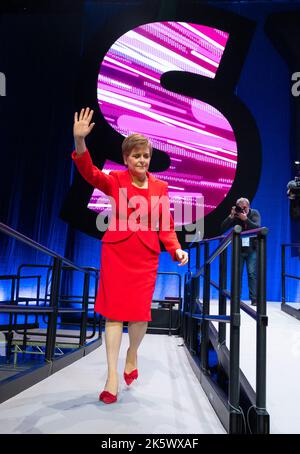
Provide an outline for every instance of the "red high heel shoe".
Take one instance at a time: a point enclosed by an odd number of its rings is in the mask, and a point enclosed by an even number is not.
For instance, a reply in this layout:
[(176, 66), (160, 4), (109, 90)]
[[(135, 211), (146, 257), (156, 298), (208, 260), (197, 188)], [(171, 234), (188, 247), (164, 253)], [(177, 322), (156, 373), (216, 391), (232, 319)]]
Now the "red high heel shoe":
[(126, 374), (128, 373), (124, 372), (124, 379), (127, 385), (129, 386), (134, 380), (138, 378), (138, 369), (136, 369), (131, 372), (132, 373)]
[(117, 395), (114, 395), (107, 391), (102, 391), (100, 395), (99, 396), (99, 400), (104, 402), (105, 404), (109, 404), (113, 403), (117, 401)]

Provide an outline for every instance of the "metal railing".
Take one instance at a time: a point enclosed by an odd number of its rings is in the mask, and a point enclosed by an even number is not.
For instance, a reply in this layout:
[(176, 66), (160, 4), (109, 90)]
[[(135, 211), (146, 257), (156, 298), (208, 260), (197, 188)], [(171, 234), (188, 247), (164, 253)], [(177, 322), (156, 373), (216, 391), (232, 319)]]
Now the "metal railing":
[[(1, 232), (51, 257), (53, 261), (52, 265), (45, 265), (45, 267), (50, 267), (52, 272), (51, 287), (49, 298), (46, 297), (41, 306), (40, 289), (39, 291), (40, 276), (30, 276), (38, 278), (37, 297), (37, 304), (33, 305), (29, 305), (30, 298), (14, 297), (16, 288), (20, 288), (20, 280), (26, 277), (20, 275), (20, 271), (15, 275), (1, 276), (1, 280), (6, 279), (11, 280), (11, 299), (8, 301), (0, 302), (0, 313), (5, 313), (9, 314), (9, 323), (11, 331), (13, 327), (13, 320), (12, 318), (14, 314), (24, 314), (27, 321), (27, 315), (46, 315), (48, 320), (46, 333), (45, 360), (49, 363), (54, 357), (58, 319), (58, 315), (65, 314), (76, 313), (80, 315), (80, 331), (79, 336), (68, 335), (68, 337), (79, 338), (79, 347), (85, 346), (87, 338), (87, 327), (89, 296), (90, 275), (95, 272), (94, 268), (78, 266), (69, 260), (2, 223), (0, 223), (0, 232)], [(82, 301), (82, 306), (80, 309), (71, 307), (64, 307), (60, 306), (60, 302), (66, 302), (60, 297), (61, 277), (63, 269), (72, 269), (84, 273)], [(21, 301), (25, 302), (25, 306), (20, 304)], [(101, 330), (99, 330), (99, 336), (101, 336)]]
[[(286, 302), (286, 280), (287, 278), (300, 281), (300, 276), (296, 276), (286, 272), (286, 248), (297, 248), (300, 252), (300, 243), (291, 243), (289, 244), (282, 244), (281, 247), (281, 285), (282, 295), (281, 310), (286, 313), (300, 320), (300, 310), (293, 307)], [(300, 254), (299, 257), (300, 259)]]
[[(51, 265), (41, 264), (23, 264), (18, 267), (17, 274), (17, 285), (15, 298), (16, 302), (25, 301), (26, 305), (28, 305), (29, 301), (36, 301), (38, 307), (42, 301), (44, 305), (50, 301), (51, 287), (51, 277), (53, 269)], [(37, 293), (35, 297), (25, 297), (20, 295), (20, 287), (19, 283), (21, 279), (30, 277), (38, 279)], [(40, 295), (41, 293), (40, 287), (41, 277), (40, 275), (35, 276), (21, 275), (22, 270), (28, 268), (47, 268), (45, 290), (43, 299)], [(91, 272), (95, 279), (94, 294), (92, 295), (88, 295), (89, 304), (94, 303), (96, 298), (99, 270), (97, 268), (84, 266), (83, 269)], [(82, 295), (71, 295), (60, 295), (59, 299), (59, 303), (77, 304), (81, 304)], [(98, 322), (97, 321), (97, 315), (93, 310), (93, 321), (91, 322), (87, 321), (87, 326), (92, 326), (92, 332), (85, 339), (90, 339), (95, 336)], [(63, 334), (65, 338), (76, 339), (80, 336), (73, 334)], [(72, 271), (73, 268), (68, 265), (62, 267), (62, 271)], [(15, 330), (16, 334), (26, 335), (26, 326), (23, 331)], [(37, 333), (31, 332), (31, 335), (45, 336), (45, 333)], [(48, 322), (47, 317), (43, 314), (43, 322), (47, 325)], [(65, 325), (69, 324), (66, 322), (61, 322), (61, 324)], [(71, 323), (72, 325), (76, 325), (76, 323)], [(26, 317), (25, 322), (26, 324)]]
[[(179, 334), (181, 325), (182, 301), (182, 278), (180, 274), (176, 272), (157, 272), (157, 275), (168, 276), (176, 276), (178, 279), (178, 297), (168, 297), (164, 299), (153, 299), (151, 303), (158, 303), (168, 307), (169, 316), (168, 317), (168, 327), (155, 326), (151, 321), (149, 324), (150, 330), (155, 332), (156, 330), (162, 332), (167, 331), (169, 336), (174, 333)], [(178, 303), (178, 309), (176, 309), (176, 313), (178, 316), (177, 325), (173, 328), (173, 311), (174, 313), (173, 305)]]
[[(183, 334), (186, 346), (191, 357), (197, 358), (198, 334), (200, 330), (200, 355), (198, 363), (203, 380), (207, 385), (205, 390), (210, 398), (212, 391), (216, 385), (212, 383), (208, 384), (209, 374), (209, 356), (210, 343), (215, 343), (218, 359), (228, 374), (227, 402), (218, 398), (210, 399), (217, 413), (229, 433), (242, 433), (247, 431), (244, 412), (241, 406), (241, 377), (244, 387), (250, 390), (248, 411), (253, 409), (254, 419), (252, 415), (254, 429), (247, 428), (256, 433), (269, 433), (269, 416), (266, 409), (266, 329), (267, 325), (266, 304), (266, 244), (267, 228), (263, 227), (255, 230), (243, 231), (240, 226), (235, 226), (227, 235), (201, 241), (197, 244), (196, 259), (198, 268), (194, 274), (189, 270), (185, 277), (185, 288)], [(257, 311), (241, 301), (241, 237), (256, 237), (257, 249)], [(256, 394), (252, 389), (240, 369), (240, 341), (241, 309), (256, 321)], [(219, 291), (218, 312), (216, 316), (210, 314), (210, 291), (212, 285)], [(231, 278), (230, 291), (226, 289), (227, 283), (227, 249), (230, 243), (232, 247), (231, 256)], [(211, 281), (211, 264), (219, 256), (219, 283)], [(230, 327), (230, 348), (229, 353), (225, 344), (226, 340), (226, 327), (228, 323)], [(209, 252), (210, 243), (218, 239), (220, 243), (213, 253)], [(200, 277), (203, 277), (203, 304), (199, 297)], [(204, 246), (204, 264), (200, 267), (200, 250)], [(226, 299), (230, 297), (230, 316), (226, 314)], [(218, 322), (219, 330), (213, 333), (211, 321)]]

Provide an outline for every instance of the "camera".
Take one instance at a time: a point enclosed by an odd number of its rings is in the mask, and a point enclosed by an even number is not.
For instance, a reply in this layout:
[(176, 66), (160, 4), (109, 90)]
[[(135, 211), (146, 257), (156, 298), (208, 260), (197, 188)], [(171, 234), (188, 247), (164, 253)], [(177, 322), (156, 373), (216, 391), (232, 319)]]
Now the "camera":
[(296, 173), (294, 180), (289, 181), (287, 185), (287, 189), (288, 189), (287, 193), (288, 197), (290, 200), (290, 217), (295, 220), (299, 220), (300, 218), (300, 163), (299, 161), (295, 161)]
[(294, 180), (289, 181), (287, 185), (287, 190), (288, 188), (287, 194), (289, 198), (289, 199), (294, 200), (298, 198), (300, 198), (300, 163), (299, 161), (295, 161), (296, 173)]
[(235, 207), (235, 213), (238, 214), (245, 212), (244, 211), (239, 205), (235, 205), (234, 209)]

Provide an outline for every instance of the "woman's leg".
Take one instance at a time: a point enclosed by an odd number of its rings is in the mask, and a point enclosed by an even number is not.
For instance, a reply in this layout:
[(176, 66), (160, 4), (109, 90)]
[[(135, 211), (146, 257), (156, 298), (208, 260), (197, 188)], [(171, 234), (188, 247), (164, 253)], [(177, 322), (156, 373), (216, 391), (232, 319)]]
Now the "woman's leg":
[(127, 353), (125, 371), (127, 373), (133, 372), (132, 371), (137, 368), (137, 351), (140, 344), (147, 330), (148, 322), (128, 322), (129, 343), (129, 347)]
[(121, 342), (122, 338), (123, 326), (123, 322), (106, 319), (105, 330), (105, 334), (106, 354), (107, 358), (108, 372), (106, 384), (104, 390), (105, 390), (113, 394), (117, 394), (118, 388), (118, 374), (117, 370), (118, 366), (118, 360)]

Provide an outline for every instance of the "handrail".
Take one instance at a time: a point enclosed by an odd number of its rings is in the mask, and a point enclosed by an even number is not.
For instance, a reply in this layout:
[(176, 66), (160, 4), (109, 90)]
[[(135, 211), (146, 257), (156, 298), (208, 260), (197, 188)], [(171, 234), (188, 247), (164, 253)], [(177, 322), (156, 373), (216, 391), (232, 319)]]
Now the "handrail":
[(35, 241), (27, 237), (23, 234), (0, 222), (0, 231), (7, 234), (12, 237), (19, 240), (24, 243), (54, 258), (58, 259), (79, 271), (86, 272), (83, 268), (79, 266), (74, 264), (73, 262), (57, 253)]
[(228, 235), (224, 237), (224, 236), (217, 237), (205, 240), (198, 243), (199, 245), (204, 244), (204, 245), (214, 240), (221, 238), (223, 239), (223, 241), (218, 247), (214, 253), (209, 257), (208, 258), (200, 269), (198, 269), (196, 273), (192, 274), (191, 274), (190, 278), (198, 278), (201, 274), (203, 271), (205, 267), (205, 265), (210, 264), (214, 259), (217, 256), (226, 249), (226, 248), (230, 243), (232, 239), (232, 231), (236, 231), (237, 233), (242, 230), (240, 226), (235, 226), (228, 234)]
[[(203, 239), (197, 243), (196, 240), (192, 241), (187, 247), (187, 248), (191, 248), (193, 244), (203, 244), (221, 239), (224, 239), (231, 235), (232, 231), (235, 227), (241, 227), (241, 226), (237, 224), (237, 225), (232, 228), (227, 235), (223, 234), (215, 237)], [(243, 231), (242, 228), (241, 229), (241, 236), (255, 236), (258, 234), (256, 233), (261, 233), (264, 231), (268, 231), (267, 227), (259, 227), (259, 228), (247, 230)], [(295, 247), (298, 246), (300, 247), (300, 244), (294, 244)]]
[(246, 236), (250, 237), (253, 236), (257, 236), (257, 234), (263, 235), (267, 235), (268, 231), (268, 228), (264, 226), (265, 227), (262, 227), (255, 229), (243, 231), (241, 232), (240, 236)]
[[(241, 308), (252, 318), (256, 320), (257, 320), (257, 312), (252, 308), (242, 301), (240, 301)], [(219, 286), (215, 281), (211, 280), (210, 283), (213, 287), (220, 291), (220, 293), (221, 293), (227, 297), (230, 298), (231, 296), (230, 292), (227, 290), (222, 289), (221, 291)]]
[[(21, 278), (28, 276), (21, 276), (21, 270), (24, 268), (48, 268), (52, 270), (52, 265), (36, 264), (21, 264), (18, 268), (18, 272), (17, 276)], [(72, 300), (66, 296), (60, 294), (59, 302), (72, 302), (77, 304), (82, 303), (78, 299), (82, 298), (82, 295), (71, 295)], [(91, 339), (95, 336), (96, 332), (96, 314), (94, 311), (94, 315), (92, 325), (92, 330), (90, 334), (85, 339)], [(84, 269), (88, 270), (94, 273), (97, 282), (98, 277), (99, 269), (89, 266), (84, 266)], [(46, 291), (45, 298), (40, 298), (39, 296), (35, 298), (27, 298), (28, 300), (31, 299), (35, 301), (44, 301), (46, 304), (48, 295)], [(77, 335), (64, 334), (64, 338), (78, 339), (81, 337)], [(33, 332), (29, 334), (32, 336), (47, 336), (47, 333)], [(13, 330), (18, 334), (22, 335), (26, 334), (26, 329), (22, 330)], [(19, 288), (17, 286), (17, 291), (16, 300), (19, 301), (25, 299), (18, 296), (18, 292)], [(62, 267), (63, 270), (72, 270), (73, 268), (68, 265)], [(94, 300), (96, 297), (96, 291), (94, 295), (88, 295), (88, 300), (92, 298)], [(43, 317), (43, 321), (47, 326), (47, 318), (44, 313)], [(67, 312), (58, 308), (58, 313), (65, 313)], [(80, 313), (84, 311), (83, 309), (76, 310), (76, 313)], [(74, 311), (71, 309), (69, 310), (75, 313), (75, 308)], [(90, 326), (89, 321), (86, 325)], [(90, 300), (88, 304), (91, 304)], [(74, 300), (75, 297), (77, 300)], [(47, 281), (46, 284), (47, 287)]]
[[(9, 331), (12, 332), (12, 313), (35, 313), (48, 314), (48, 321), (46, 339), (46, 347), (45, 360), (49, 362), (54, 358), (55, 346), (57, 327), (57, 319), (59, 313), (81, 313), (80, 333), (79, 346), (83, 346), (86, 342), (86, 331), (88, 314), (89, 294), (89, 289), (90, 275), (95, 272), (95, 268), (78, 266), (68, 259), (55, 252), (6, 225), (0, 222), (0, 232), (2, 232), (44, 253), (53, 258), (53, 265), (51, 265), (52, 273), (51, 291), (50, 293), (49, 306), (45, 306), (41, 307), (36, 304), (36, 307), (30, 306), (13, 305), (13, 304), (0, 306), (0, 312), (4, 312), (10, 314)], [(84, 283), (82, 299), (82, 309), (69, 308), (59, 307), (60, 295), (61, 274), (63, 269), (68, 267), (84, 273)], [(11, 301), (14, 301), (14, 295), (15, 281), (20, 279), (20, 276), (15, 276), (12, 281)], [(64, 262), (67, 266), (63, 266)], [(101, 337), (101, 332), (98, 333)]]
[(296, 276), (286, 273), (285, 272), (284, 276), (287, 277), (298, 280), (300, 280), (300, 276)]
[(282, 243), (281, 246), (290, 247), (299, 247), (300, 249), (300, 243)]
[[(226, 299), (231, 298), (230, 313), (230, 339), (228, 396), (229, 428), (229, 433), (242, 433), (245, 419), (240, 404), (240, 326), (241, 320), (240, 309), (242, 309), (256, 321), (256, 401), (251, 403), (255, 417), (255, 433), (269, 433), (269, 416), (266, 410), (266, 330), (268, 322), (266, 311), (266, 236), (269, 228), (264, 227), (243, 231), (241, 225), (236, 225), (224, 236), (215, 237), (198, 242), (196, 259), (198, 267), (200, 260), (200, 247), (204, 246), (204, 264), (193, 273), (189, 269), (185, 276), (184, 338), (190, 352), (196, 354), (197, 350), (198, 334), (200, 328), (200, 371), (204, 376), (209, 377), (209, 322), (214, 321), (219, 323), (218, 342), (219, 348), (227, 352), (226, 341), (226, 325), (229, 321), (229, 317), (226, 314)], [(240, 237), (257, 237), (257, 311), (240, 300), (240, 278), (242, 242)], [(219, 290), (219, 315), (210, 315), (210, 289), (211, 285)], [(219, 256), (219, 285), (210, 278), (211, 263)], [(231, 290), (227, 291), (227, 247), (231, 242)], [(200, 276), (204, 276), (202, 304), (199, 299)], [(209, 250), (210, 242), (221, 239), (220, 243), (211, 254)], [(200, 309), (200, 314), (194, 313), (197, 305)]]
[(191, 275), (191, 278), (196, 278), (200, 276), (204, 270), (205, 264), (209, 264), (226, 249), (232, 240), (232, 236), (233, 232), (238, 234), (244, 237), (249, 237), (258, 236), (256, 234), (267, 235), (268, 231), (268, 227), (263, 227), (251, 230), (246, 231), (242, 231), (242, 227), (239, 225), (235, 225), (229, 232), (226, 236), (220, 236), (204, 240), (198, 243), (199, 245), (209, 243), (218, 239), (223, 239), (223, 241), (211, 255), (203, 265), (200, 269), (198, 269), (196, 273)]

